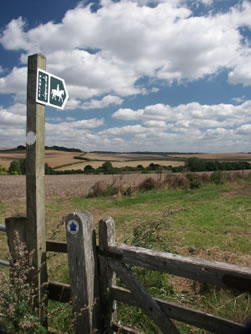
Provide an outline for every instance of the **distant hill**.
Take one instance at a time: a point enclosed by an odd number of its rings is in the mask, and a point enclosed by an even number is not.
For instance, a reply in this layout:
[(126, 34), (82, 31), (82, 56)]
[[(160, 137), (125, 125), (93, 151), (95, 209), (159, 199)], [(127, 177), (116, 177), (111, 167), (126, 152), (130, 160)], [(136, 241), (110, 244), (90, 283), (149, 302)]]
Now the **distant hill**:
[[(45, 146), (45, 150), (54, 150), (68, 152), (74, 152), (83, 153), (83, 151), (79, 149), (73, 148), (68, 148), (61, 146)], [(20, 145), (15, 149), (20, 150), (25, 150), (26, 148), (25, 146), (21, 145)]]
[(169, 152), (147, 151), (140, 151), (128, 152), (124, 152), (106, 151), (92, 151), (88, 153), (105, 154), (131, 154), (154, 155), (173, 155), (186, 154), (190, 155), (199, 154), (203, 154), (205, 153), (197, 152), (190, 152), (186, 153), (182, 152)]

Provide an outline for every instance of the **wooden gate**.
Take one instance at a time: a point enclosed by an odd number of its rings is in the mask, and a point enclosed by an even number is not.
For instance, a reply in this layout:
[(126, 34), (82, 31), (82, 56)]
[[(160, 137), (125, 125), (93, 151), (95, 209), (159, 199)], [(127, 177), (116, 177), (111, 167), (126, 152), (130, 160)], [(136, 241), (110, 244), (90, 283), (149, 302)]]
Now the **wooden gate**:
[[(152, 297), (130, 271), (127, 265), (133, 265), (194, 280), (229, 289), (235, 289), (251, 293), (251, 268), (238, 266), (220, 262), (203, 260), (192, 257), (188, 257), (131, 246), (116, 242), (114, 220), (110, 217), (99, 221), (99, 232), (98, 245), (96, 245), (96, 233), (93, 218), (87, 211), (69, 213), (65, 220), (67, 243), (47, 240), (46, 245), (46, 251), (68, 253), (68, 257), (70, 276), (70, 285), (57, 282), (48, 282), (48, 298), (67, 304), (72, 299), (74, 313), (78, 314), (75, 326), (75, 333), (79, 334), (120, 332), (121, 333), (138, 333), (138, 331), (118, 325), (116, 317), (116, 301), (122, 302), (132, 306), (140, 307), (154, 322), (163, 333), (180, 333), (172, 320), (177, 320), (208, 331), (214, 333), (229, 334), (245, 327), (244, 325), (203, 312)], [(19, 232), (22, 241), (24, 242), (26, 218), (14, 217), (6, 219), (7, 228), (1, 224), (0, 231), (7, 232), (9, 246), (12, 254), (11, 243), (15, 231)], [(116, 285), (116, 274), (127, 288), (122, 288)]]
[[(75, 303), (77, 311), (84, 310), (82, 316), (77, 319), (76, 333), (91, 333), (96, 331), (102, 333), (109, 333), (119, 328), (116, 324), (116, 301), (139, 307), (149, 316), (163, 333), (180, 333), (172, 320), (177, 320), (215, 333), (228, 334), (242, 328), (243, 325), (209, 314), (154, 298), (148, 293), (128, 268), (128, 265), (140, 266), (148, 269), (183, 277), (220, 287), (251, 292), (251, 268), (238, 266), (214, 261), (209, 261), (167, 253), (155, 251), (143, 248), (130, 246), (116, 242), (115, 235), (115, 223), (111, 217), (99, 221), (99, 247), (96, 246), (96, 239), (95, 228), (92, 217), (88, 212), (75, 212), (66, 218), (67, 239), (72, 298)], [(115, 273), (125, 285), (127, 289), (116, 286)], [(83, 331), (83, 323), (88, 323), (89, 328)], [(123, 328), (124, 333), (133, 331)]]

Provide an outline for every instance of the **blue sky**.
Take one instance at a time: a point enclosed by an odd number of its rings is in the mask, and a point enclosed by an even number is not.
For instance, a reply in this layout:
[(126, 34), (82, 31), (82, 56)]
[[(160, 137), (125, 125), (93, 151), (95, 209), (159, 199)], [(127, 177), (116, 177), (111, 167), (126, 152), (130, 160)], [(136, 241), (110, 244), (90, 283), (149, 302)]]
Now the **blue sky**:
[(56, 0), (32, 1), (9, 0), (0, 4), (0, 147), (13, 147), (25, 143), (26, 121), (26, 94), (27, 60), (29, 55), (39, 53), (47, 57), (47, 71), (65, 79), (70, 97), (64, 111), (46, 107), (46, 144), (80, 148), (86, 151), (100, 150), (122, 151), (239, 152), (251, 152), (251, 1), (215, 0), (106, 0), (94, 1)]

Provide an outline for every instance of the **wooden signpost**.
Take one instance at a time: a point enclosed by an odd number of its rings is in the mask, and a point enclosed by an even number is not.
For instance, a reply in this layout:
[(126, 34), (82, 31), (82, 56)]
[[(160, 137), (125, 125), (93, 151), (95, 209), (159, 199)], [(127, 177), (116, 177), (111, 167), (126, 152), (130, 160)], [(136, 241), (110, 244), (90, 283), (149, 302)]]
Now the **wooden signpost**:
[(38, 289), (38, 302), (41, 302), (42, 294), (41, 285), (47, 281), (46, 258), (46, 237), (45, 214), (45, 196), (44, 173), (44, 153), (45, 131), (45, 106), (41, 104), (36, 103), (37, 75), (37, 67), (46, 69), (46, 58), (40, 55), (33, 55), (28, 57), (28, 71), (27, 94), (27, 119), (26, 152), (26, 192), (27, 212), (26, 235), (26, 241), (28, 250), (33, 252), (33, 263), (36, 273), (34, 273), (34, 282)]
[(34, 278), (34, 282), (38, 289), (38, 302), (41, 302), (42, 284), (47, 282), (46, 255), (46, 235), (45, 212), (45, 174), (44, 170), (45, 134), (45, 105), (49, 105), (61, 109), (63, 109), (68, 99), (68, 93), (63, 79), (46, 72), (46, 57), (36, 54), (28, 57), (28, 71), (27, 94), (27, 121), (26, 144), (26, 190), (27, 208), (26, 241), (28, 250), (33, 252), (33, 264), (35, 268)]
[(17, 231), (21, 242), (26, 242), (28, 251), (32, 253), (32, 258), (34, 269), (32, 273), (32, 281), (37, 289), (36, 304), (39, 305), (42, 301), (42, 296), (47, 280), (46, 253), (46, 235), (45, 212), (45, 166), (44, 162), (45, 144), (45, 105), (49, 105), (61, 109), (63, 109), (68, 99), (68, 94), (64, 80), (51, 74), (46, 71), (46, 57), (36, 54), (28, 57), (27, 105), (26, 153), (26, 194), (27, 216), (21, 219), (14, 217), (6, 219), (8, 239), (11, 254), (15, 256), (12, 245)]

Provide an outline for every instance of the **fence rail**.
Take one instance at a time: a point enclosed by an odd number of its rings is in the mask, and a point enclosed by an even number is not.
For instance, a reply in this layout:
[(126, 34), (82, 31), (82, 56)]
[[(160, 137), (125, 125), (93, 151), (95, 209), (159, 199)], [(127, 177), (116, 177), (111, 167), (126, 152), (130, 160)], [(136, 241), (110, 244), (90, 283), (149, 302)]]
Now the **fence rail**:
[[(160, 252), (119, 243), (113, 242), (107, 244), (107, 250), (100, 250), (100, 246), (96, 246), (97, 255), (103, 257), (108, 261), (111, 266), (112, 261), (144, 267), (148, 269), (167, 273), (188, 278), (193, 280), (205, 282), (218, 286), (231, 289), (233, 288), (242, 291), (251, 291), (251, 268), (234, 265), (220, 262), (198, 259), (191, 257), (185, 257), (175, 254)], [(183, 306), (177, 305), (154, 297), (153, 299), (165, 313), (167, 317), (215, 333), (227, 334), (242, 329), (243, 325), (229, 320)], [(69, 284), (64, 284), (57, 282), (49, 282), (48, 289), (48, 298), (54, 300), (64, 303), (68, 303), (71, 298), (71, 288)], [(133, 306), (140, 307), (132, 292), (126, 289), (113, 285), (111, 287), (111, 299)], [(47, 251), (67, 253), (67, 243), (47, 240)], [(120, 332), (129, 333), (138, 333), (123, 326)], [(114, 330), (120, 326), (113, 322), (112, 327)]]
[[(0, 260), (0, 265), (2, 266), (9, 267), (10, 265), (9, 261), (8, 261), (1, 259)], [(0, 224), (0, 232), (5, 232), (6, 234), (6, 226), (2, 224)]]
[[(221, 287), (243, 291), (251, 292), (251, 268), (238, 266), (230, 264), (187, 257), (174, 254), (155, 251), (139, 247), (129, 246), (115, 241), (115, 225), (112, 218), (101, 220), (99, 224), (99, 247), (96, 243), (95, 226), (91, 215), (85, 211), (72, 213), (66, 219), (66, 226), (67, 242), (51, 240), (46, 241), (46, 252), (68, 253), (70, 277), (71, 285), (58, 282), (48, 282), (48, 298), (63, 303), (68, 303), (71, 299), (75, 303), (72, 307), (76, 310), (85, 308), (79, 319), (74, 333), (90, 333), (96, 329), (99, 334), (108, 329), (127, 334), (138, 333), (138, 331), (119, 325), (116, 321), (116, 301), (142, 308), (153, 320), (163, 333), (179, 333), (172, 320), (176, 320), (215, 333), (227, 334), (243, 329), (244, 325), (210, 314), (172, 303), (151, 296), (136, 279), (128, 268), (128, 264), (187, 278)], [(115, 272), (128, 288), (122, 288), (116, 285)], [(0, 224), (0, 231), (6, 232), (6, 227)]]
[(124, 263), (143, 267), (148, 269), (183, 277), (190, 279), (215, 285), (219, 287), (230, 288), (234, 288), (239, 290), (251, 292), (251, 268), (234, 265), (221, 262), (204, 260), (191, 257), (186, 257), (174, 254), (155, 251), (139, 247), (129, 246), (125, 244), (117, 243), (109, 244), (107, 250), (101, 254), (112, 260)]

